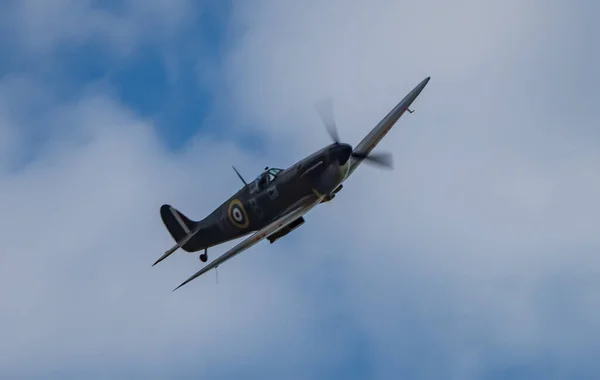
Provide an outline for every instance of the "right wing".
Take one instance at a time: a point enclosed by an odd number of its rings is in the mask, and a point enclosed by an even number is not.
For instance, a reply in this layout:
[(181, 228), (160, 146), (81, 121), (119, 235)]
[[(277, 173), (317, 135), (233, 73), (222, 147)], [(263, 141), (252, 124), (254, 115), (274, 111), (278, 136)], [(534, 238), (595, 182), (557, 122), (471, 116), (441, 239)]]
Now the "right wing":
[[(422, 81), (408, 94), (386, 115), (354, 149), (354, 150), (365, 154), (369, 154), (410, 106), (428, 83), (431, 77), (427, 77)], [(345, 179), (349, 177), (358, 166), (362, 163), (363, 159), (351, 158), (349, 169)]]
[(297, 206), (292, 208), (267, 226), (256, 232), (222, 255), (208, 264), (172, 291), (174, 291), (191, 281), (212, 269), (216, 268), (221, 264), (259, 242), (265, 238), (280, 230), (293, 221), (305, 214), (318, 204), (319, 204), (324, 197), (309, 196), (298, 203)]

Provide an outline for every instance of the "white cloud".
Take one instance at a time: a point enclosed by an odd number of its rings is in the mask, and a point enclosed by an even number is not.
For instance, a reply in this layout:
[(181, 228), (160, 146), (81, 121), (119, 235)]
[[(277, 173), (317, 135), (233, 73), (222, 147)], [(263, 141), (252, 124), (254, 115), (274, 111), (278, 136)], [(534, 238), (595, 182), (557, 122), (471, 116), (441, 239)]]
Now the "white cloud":
[(8, 3), (1, 19), (8, 25), (6, 38), (16, 41), (21, 50), (36, 57), (52, 51), (67, 43), (81, 46), (93, 42), (99, 42), (110, 47), (112, 52), (126, 55), (140, 43), (161, 40), (171, 37), (184, 26), (194, 19), (194, 15), (198, 5), (190, 0), (175, 0), (171, 1), (151, 0), (146, 1), (132, 0), (115, 4), (114, 9), (107, 6), (101, 7), (97, 2), (90, 0), (55, 0), (51, 1), (37, 0), (25, 0)]

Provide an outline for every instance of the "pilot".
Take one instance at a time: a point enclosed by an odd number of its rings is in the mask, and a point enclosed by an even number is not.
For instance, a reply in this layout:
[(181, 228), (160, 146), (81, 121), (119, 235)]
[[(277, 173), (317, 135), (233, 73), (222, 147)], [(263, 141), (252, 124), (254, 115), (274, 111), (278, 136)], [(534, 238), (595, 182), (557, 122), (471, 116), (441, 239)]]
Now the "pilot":
[(261, 189), (261, 190), (267, 187), (268, 183), (268, 177), (267, 173), (263, 173), (263, 174), (259, 180), (258, 185), (259, 189)]

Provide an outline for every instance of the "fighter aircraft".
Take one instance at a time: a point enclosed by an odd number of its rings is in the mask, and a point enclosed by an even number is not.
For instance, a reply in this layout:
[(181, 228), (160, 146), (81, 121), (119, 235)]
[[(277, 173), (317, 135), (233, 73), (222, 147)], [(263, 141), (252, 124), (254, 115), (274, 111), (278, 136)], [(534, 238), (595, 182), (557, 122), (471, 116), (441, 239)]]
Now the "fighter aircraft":
[(168, 204), (162, 205), (160, 209), (161, 218), (172, 237), (177, 243), (155, 262), (153, 266), (167, 257), (180, 248), (188, 252), (205, 251), (198, 256), (203, 263), (208, 260), (207, 249), (214, 246), (251, 234), (244, 240), (211, 262), (181, 284), (175, 290), (228, 260), (266, 238), (272, 243), (293, 231), (304, 223), (303, 215), (319, 204), (331, 201), (342, 188), (343, 184), (363, 161), (391, 168), (391, 157), (387, 154), (370, 153), (402, 115), (405, 111), (414, 112), (409, 108), (430, 80), (428, 76), (403, 98), (372, 130), (354, 149), (349, 144), (341, 142), (337, 130), (329, 102), (322, 102), (317, 109), (322, 120), (332, 139), (333, 143), (304, 158), (286, 169), (267, 167), (254, 181), (247, 183), (234, 166), (233, 169), (244, 184), (243, 187), (206, 217), (199, 221), (193, 221)]

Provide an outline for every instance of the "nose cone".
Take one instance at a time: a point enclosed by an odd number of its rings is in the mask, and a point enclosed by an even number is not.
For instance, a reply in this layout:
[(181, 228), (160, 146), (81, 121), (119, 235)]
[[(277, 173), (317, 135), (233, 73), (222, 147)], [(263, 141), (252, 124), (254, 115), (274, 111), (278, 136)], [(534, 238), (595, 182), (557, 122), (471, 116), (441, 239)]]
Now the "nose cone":
[(337, 160), (342, 166), (347, 162), (351, 155), (353, 150), (351, 146), (348, 144), (343, 143), (339, 143), (332, 146), (331, 151), (331, 158)]

